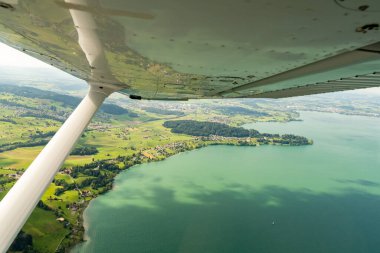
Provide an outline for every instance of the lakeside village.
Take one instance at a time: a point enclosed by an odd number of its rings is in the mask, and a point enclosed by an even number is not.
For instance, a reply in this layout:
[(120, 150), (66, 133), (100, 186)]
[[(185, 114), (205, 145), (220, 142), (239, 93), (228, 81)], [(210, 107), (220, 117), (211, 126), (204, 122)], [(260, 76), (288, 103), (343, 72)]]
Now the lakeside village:
[[(155, 161), (159, 161), (178, 153), (211, 145), (259, 146), (262, 145), (280, 145), (291, 146), (310, 145), (313, 141), (303, 137), (294, 135), (260, 134), (256, 131), (255, 137), (232, 137), (216, 135), (202, 136), (193, 136), (192, 140), (179, 141), (150, 148), (136, 150), (131, 155), (123, 156), (119, 155), (118, 157), (110, 159), (96, 161), (80, 166), (66, 167), (62, 168), (53, 182), (54, 191), (50, 191), (52, 194), (38, 203), (38, 207), (54, 213), (56, 219), (68, 232), (57, 248), (56, 252), (65, 252), (79, 242), (83, 241), (84, 230), (82, 213), (90, 201), (98, 195), (106, 192), (112, 188), (114, 177), (120, 172), (138, 164)], [(7, 175), (7, 180), (1, 180), (0, 189), (4, 188), (3, 184), (17, 180), (22, 174), (23, 170), (15, 170)], [(26, 235), (22, 232), (13, 244), (20, 243), (20, 237), (22, 246), (32, 248), (32, 239), (30, 235)], [(29, 238), (30, 245), (25, 244), (25, 238)]]

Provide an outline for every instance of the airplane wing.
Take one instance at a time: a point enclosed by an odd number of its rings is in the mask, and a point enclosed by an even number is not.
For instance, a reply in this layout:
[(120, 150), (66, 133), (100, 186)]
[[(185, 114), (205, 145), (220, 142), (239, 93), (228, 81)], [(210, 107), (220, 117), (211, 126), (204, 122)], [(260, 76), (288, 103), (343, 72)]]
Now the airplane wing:
[(151, 1), (145, 0), (54, 0), (1, 0), (0, 5), (0, 41), (22, 51), (86, 81), (117, 86), (119, 91), (134, 98), (153, 99), (174, 99), (261, 97), (279, 98), (370, 87), (380, 86), (380, 33), (378, 29), (380, 21), (380, 2), (375, 0), (326, 0), (322, 1), (308, 0), (201, 0), (184, 1), (172, 0)]
[(88, 82), (90, 86), (89, 92), (70, 116), (0, 203), (0, 252), (5, 252), (29, 216), (89, 122), (106, 97), (114, 91), (126, 94), (132, 98), (178, 100), (209, 98), (269, 97), (277, 98), (379, 86), (380, 46), (379, 22), (380, 1), (375, 0), (240, 0), (14, 0), (0, 0), (0, 41), (7, 44)]

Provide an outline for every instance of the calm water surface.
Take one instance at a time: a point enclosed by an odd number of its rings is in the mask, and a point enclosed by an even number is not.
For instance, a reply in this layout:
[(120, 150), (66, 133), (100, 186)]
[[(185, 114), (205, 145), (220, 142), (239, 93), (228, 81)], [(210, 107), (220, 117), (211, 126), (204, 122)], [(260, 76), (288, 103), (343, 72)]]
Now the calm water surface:
[(302, 122), (280, 123), (261, 123), (245, 125), (263, 132), (278, 133), (291, 133), (305, 136), (314, 139), (314, 145), (297, 147), (266, 146), (252, 147), (213, 146), (176, 155), (164, 161), (136, 166), (116, 177), (114, 190), (92, 201), (85, 213), (86, 233), (88, 241), (75, 248), (72, 252), (159, 252), (166, 253), (177, 252), (196, 253), (287, 252), (291, 253), (304, 252), (380, 252), (380, 119), (375, 118), (306, 112), (301, 114)]

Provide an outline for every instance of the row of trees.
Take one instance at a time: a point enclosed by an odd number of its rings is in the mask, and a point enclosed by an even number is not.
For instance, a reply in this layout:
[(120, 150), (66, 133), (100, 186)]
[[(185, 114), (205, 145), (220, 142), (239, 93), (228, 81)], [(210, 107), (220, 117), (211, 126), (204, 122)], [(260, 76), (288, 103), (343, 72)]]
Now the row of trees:
[(1, 145), (0, 146), (0, 153), (6, 151), (12, 150), (17, 148), (26, 147), (32, 147), (39, 146), (47, 144), (50, 139), (50, 137), (54, 135), (55, 131), (42, 132), (42, 131), (37, 130), (35, 134), (33, 134), (29, 135), (30, 139), (29, 141), (25, 142), (21, 142), (5, 143)]
[(43, 140), (38, 140), (26, 142), (20, 142), (8, 143), (1, 145), (0, 146), (0, 153), (6, 151), (12, 150), (17, 148), (26, 147), (32, 147), (44, 145), (48, 143), (48, 140), (42, 139)]

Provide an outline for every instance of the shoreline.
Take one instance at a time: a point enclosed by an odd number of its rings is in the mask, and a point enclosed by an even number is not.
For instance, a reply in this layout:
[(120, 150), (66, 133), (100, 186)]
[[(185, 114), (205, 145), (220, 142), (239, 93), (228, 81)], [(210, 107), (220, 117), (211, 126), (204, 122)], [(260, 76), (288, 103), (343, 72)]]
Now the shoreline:
[[(82, 243), (84, 243), (90, 239), (86, 234), (88, 223), (86, 226), (84, 219), (84, 213), (91, 203), (92, 200), (101, 195), (105, 194), (110, 191), (114, 189), (114, 180), (121, 172), (126, 172), (133, 167), (144, 163), (157, 162), (165, 160), (170, 157), (176, 155), (186, 152), (210, 146), (224, 145), (227, 146), (243, 146), (258, 147), (262, 145), (289, 146), (301, 146), (312, 145), (313, 141), (309, 138), (307, 144), (293, 145), (275, 143), (272, 139), (268, 139), (272, 142), (266, 142), (262, 144), (255, 142), (248, 141), (247, 138), (237, 138), (233, 137), (231, 138), (215, 139), (211, 139), (215, 137), (195, 137), (195, 139), (191, 141), (184, 141), (186, 149), (177, 149), (174, 153), (168, 154), (163, 158), (156, 158), (145, 160), (142, 162), (135, 163), (128, 167), (119, 171), (113, 176), (111, 185), (112, 185), (110, 189), (107, 189), (95, 196), (85, 202), (85, 206), (79, 210), (78, 209), (80, 220), (79, 218), (79, 223), (76, 227), (83, 232), (80, 240), (75, 240), (67, 237), (62, 240), (60, 245), (57, 246), (57, 252), (70, 252), (76, 247)], [(60, 248), (63, 242), (68, 244), (68, 248)], [(256, 140), (255, 137), (251, 139)], [(69, 235), (73, 232), (71, 231), (68, 235)]]

